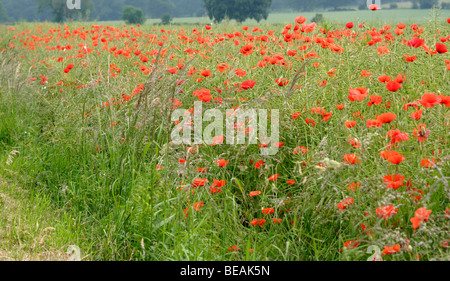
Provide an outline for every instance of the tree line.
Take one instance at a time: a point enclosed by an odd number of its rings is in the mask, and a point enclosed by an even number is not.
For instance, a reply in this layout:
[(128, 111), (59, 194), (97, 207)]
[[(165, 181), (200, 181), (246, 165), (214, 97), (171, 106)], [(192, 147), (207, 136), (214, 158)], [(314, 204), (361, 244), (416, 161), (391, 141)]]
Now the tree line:
[[(67, 9), (67, 0), (0, 0), (0, 22), (29, 21), (55, 21), (60, 22), (70, 19), (96, 20), (105, 21), (122, 19), (123, 11), (126, 6), (133, 6), (141, 9), (145, 18), (159, 18), (166, 13), (173, 17), (195, 17), (208, 16), (213, 20), (219, 22), (226, 18), (242, 21), (248, 18), (252, 18), (258, 21), (267, 18), (269, 12), (280, 11), (311, 11), (319, 9), (332, 9), (336, 10), (351, 7), (366, 5), (367, 0), (247, 0), (81, 0), (81, 9)], [(438, 4), (438, 0), (411, 0), (417, 8), (423, 8), (427, 9)], [(382, 3), (401, 2), (408, 0), (381, 0)]]

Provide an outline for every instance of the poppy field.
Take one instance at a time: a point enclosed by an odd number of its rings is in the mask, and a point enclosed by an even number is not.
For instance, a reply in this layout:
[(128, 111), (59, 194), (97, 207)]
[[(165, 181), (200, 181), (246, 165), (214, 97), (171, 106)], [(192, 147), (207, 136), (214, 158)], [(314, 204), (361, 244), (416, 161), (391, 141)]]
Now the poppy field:
[[(78, 245), (86, 260), (192, 260), (259, 261), (362, 260), (405, 261), (450, 259), (450, 154), (450, 18), (436, 16), (424, 24), (395, 22), (382, 26), (367, 22), (317, 24), (300, 15), (292, 23), (248, 26), (196, 25), (173, 26), (29, 23), (0, 27), (0, 139), (2, 176), (10, 178), (36, 193), (44, 193), (50, 197), (55, 210), (62, 210), (74, 223), (66, 226), (78, 238), (70, 243)], [(201, 115), (210, 108), (222, 113), (224, 118), (243, 110), (268, 110), (269, 128), (278, 128), (279, 140), (271, 141), (259, 134), (256, 143), (232, 144), (225, 133), (212, 135), (212, 143), (190, 141), (178, 143), (173, 140), (173, 132), (193, 132), (198, 123), (193, 119), (195, 102), (202, 104)], [(248, 136), (257, 128), (249, 126), (251, 117), (242, 122), (224, 123), (224, 128)], [(261, 155), (261, 148), (276, 147), (276, 154)], [(174, 121), (172, 113), (181, 108), (185, 115)], [(278, 109), (279, 119), (276, 125), (271, 116)], [(203, 128), (208, 127), (207, 117), (203, 115)]]

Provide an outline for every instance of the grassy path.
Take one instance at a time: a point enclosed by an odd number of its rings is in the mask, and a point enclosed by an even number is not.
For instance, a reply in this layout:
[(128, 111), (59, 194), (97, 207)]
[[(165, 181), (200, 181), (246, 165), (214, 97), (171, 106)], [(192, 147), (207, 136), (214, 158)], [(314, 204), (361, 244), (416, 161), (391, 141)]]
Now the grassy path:
[(75, 239), (74, 233), (69, 230), (66, 226), (72, 223), (67, 216), (62, 215), (57, 211), (51, 209), (50, 201), (43, 194), (33, 195), (13, 183), (0, 178), (0, 261), (63, 261), (75, 258), (65, 252)]

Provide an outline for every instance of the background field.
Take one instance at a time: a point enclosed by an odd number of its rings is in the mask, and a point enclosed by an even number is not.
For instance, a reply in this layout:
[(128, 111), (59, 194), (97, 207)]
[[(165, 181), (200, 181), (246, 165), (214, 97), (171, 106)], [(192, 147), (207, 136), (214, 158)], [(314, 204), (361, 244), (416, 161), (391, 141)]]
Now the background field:
[[(346, 22), (350, 21), (363, 22), (371, 21), (372, 22), (391, 23), (396, 21), (409, 23), (414, 21), (423, 23), (429, 20), (430, 12), (429, 10), (395, 9), (390, 10), (380, 10), (375, 13), (368, 10), (329, 12), (301, 12), (306, 18), (311, 19), (318, 13), (323, 15), (326, 20), (338, 23)], [(271, 13), (267, 20), (263, 20), (259, 23), (262, 25), (277, 24), (283, 24), (292, 23), (299, 13)], [(175, 18), (173, 23), (211, 23), (211, 20), (207, 17), (200, 18)], [(450, 10), (441, 10), (443, 17), (450, 14)], [(248, 20), (243, 23), (246, 24), (257, 24), (255, 20)], [(158, 23), (160, 20), (150, 19), (148, 23)]]
[[(310, 21), (317, 14), (322, 14), (325, 20), (331, 22), (338, 24), (345, 23), (349, 21), (362, 22), (369, 22), (383, 24), (391, 24), (397, 22), (414, 23), (424, 23), (430, 20), (430, 10), (412, 9), (384, 9), (374, 12), (368, 10), (325, 12), (300, 12)], [(265, 26), (273, 24), (283, 24), (292, 23), (299, 14), (299, 12), (289, 12), (285, 13), (270, 13), (267, 20), (263, 20), (258, 23), (254, 20), (247, 20), (241, 24), (248, 25), (258, 25)], [(211, 20), (207, 17), (190, 17), (186, 18), (173, 18), (173, 24), (177, 25), (182, 24), (211, 24)], [(125, 21), (99, 21), (95, 23), (99, 23), (107, 25), (112, 24), (125, 24)], [(146, 24), (160, 24), (162, 20), (158, 19), (148, 19)], [(450, 15), (450, 10), (440, 10), (441, 15), (444, 19)], [(228, 22), (223, 22), (222, 25), (233, 25), (237, 23), (233, 20)]]

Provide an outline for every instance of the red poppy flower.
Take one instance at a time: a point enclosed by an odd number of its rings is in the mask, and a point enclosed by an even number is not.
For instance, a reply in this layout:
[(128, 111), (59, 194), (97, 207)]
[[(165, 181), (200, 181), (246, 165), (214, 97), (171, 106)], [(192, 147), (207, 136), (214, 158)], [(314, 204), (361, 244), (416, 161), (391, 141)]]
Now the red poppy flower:
[(407, 42), (410, 47), (418, 48), (422, 46), (423, 44), (424, 46), (425, 40), (417, 37), (413, 38), (415, 39), (409, 40)]
[(272, 221), (275, 223), (280, 224), (282, 220), (281, 218), (272, 218)]
[(402, 56), (404, 57), (406, 62), (411, 62), (415, 61), (417, 57), (415, 56), (409, 56), (405, 54), (405, 55)]
[(356, 121), (346, 121), (344, 124), (347, 128), (351, 128), (355, 126), (356, 125)]
[(412, 114), (408, 116), (412, 117), (415, 120), (420, 120), (422, 116), (423, 110), (418, 110), (417, 111), (410, 113)]
[(349, 240), (345, 242), (344, 245), (345, 248), (350, 249), (356, 248), (359, 244), (359, 240)]
[(348, 22), (347, 24), (346, 22), (346, 27), (349, 29), (353, 28), (354, 25), (353, 22)]
[(389, 81), (388, 83), (387, 81), (386, 88), (387, 90), (393, 92), (395, 92), (401, 88), (402, 86), (401, 84), (395, 81)]
[(235, 245), (231, 247), (228, 247), (228, 250), (231, 252), (239, 251), (240, 250), (237, 245)]
[(387, 112), (389, 113), (385, 113), (381, 114), (377, 117), (377, 121), (378, 121), (383, 124), (385, 123), (389, 123), (396, 119), (396, 115), (393, 113)]
[(351, 182), (353, 183), (349, 183), (347, 188), (349, 192), (350, 191), (356, 191), (356, 190), (361, 188), (361, 183), (359, 182)]
[(420, 124), (414, 129), (413, 133), (417, 138), (419, 142), (422, 142), (426, 140), (431, 131), (427, 129), (425, 124)]
[(404, 176), (396, 174), (392, 175), (387, 175), (383, 177), (383, 183), (384, 181), (387, 185), (386, 188), (391, 189), (397, 189), (402, 186), (403, 186), (403, 181), (405, 178)]
[(255, 226), (256, 225), (260, 225), (258, 226), (263, 227), (263, 224), (267, 221), (264, 219), (255, 219), (251, 221), (251, 224)]
[(382, 206), (376, 209), (376, 213), (378, 217), (385, 219), (387, 219), (393, 216), (397, 213), (398, 209), (395, 209), (393, 205), (385, 205), (387, 206)]
[(441, 102), (441, 98), (433, 93), (424, 93), (419, 101), (424, 107), (431, 108), (435, 105), (440, 104)]
[(424, 167), (428, 168), (433, 167), (433, 163), (435, 166), (436, 162), (434, 157), (432, 160), (428, 159), (422, 159), (421, 162), (421, 166)]
[(343, 210), (347, 208), (349, 206), (354, 203), (354, 199), (350, 197), (349, 197), (345, 199), (340, 202), (337, 207), (338, 209)]
[(280, 174), (275, 174), (269, 177), (270, 182), (271, 181), (276, 181), (278, 179), (279, 175)]
[(358, 163), (361, 162), (361, 161), (356, 154), (346, 154), (344, 157), (344, 159), (347, 163), (352, 164), (353, 164), (353, 165)]
[(401, 247), (399, 246), (401, 245), (397, 244), (393, 246), (384, 246), (384, 251), (383, 249), (382, 254), (386, 255), (393, 254), (400, 252)]
[(256, 83), (256, 82), (252, 80), (247, 80), (249, 81), (245, 81), (240, 84), (239, 88), (242, 89), (246, 90), (252, 88), (253, 88)]
[(204, 88), (202, 89), (196, 90), (193, 92), (193, 96), (197, 96), (202, 102), (211, 102), (209, 101), (213, 98), (212, 97), (209, 90)]
[(216, 136), (212, 138), (213, 143), (210, 145), (222, 144), (224, 140), (224, 136)]
[(262, 160), (260, 160), (255, 163), (255, 168), (257, 169), (261, 167), (264, 163), (264, 161)]
[(196, 178), (198, 179), (194, 179), (191, 186), (194, 188), (201, 187), (199, 186), (204, 186), (205, 184), (208, 180), (206, 178), (200, 179), (202, 178)]
[(258, 195), (261, 194), (261, 191), (251, 191), (249, 194), (249, 196), (253, 197)]
[(219, 167), (223, 167), (227, 165), (229, 161), (230, 160), (220, 159), (215, 162), (217, 163)]
[(287, 55), (290, 56), (294, 56), (298, 53), (297, 52), (296, 50), (289, 50), (288, 52), (287, 50)]
[(378, 127), (382, 127), (382, 123), (380, 121), (372, 119), (368, 119), (366, 124), (367, 128)]
[(438, 95), (438, 98), (442, 99), (441, 100), (441, 104), (443, 104), (447, 107), (450, 107), (450, 96)]
[(172, 74), (174, 74), (178, 73), (178, 69), (174, 67), (170, 67), (172, 68), (167, 69), (167, 73), (168, 72)]
[(391, 130), (387, 132), (387, 137), (392, 140), (391, 141), (390, 143), (391, 145), (401, 141), (405, 141), (409, 140), (409, 138), (408, 133), (403, 133), (398, 129), (394, 130)]
[(447, 51), (447, 46), (441, 43), (437, 42), (436, 45), (436, 51), (441, 54), (446, 53)]
[(427, 210), (426, 208), (422, 207), (415, 211), (415, 216), (409, 220), (412, 222), (414, 230), (418, 228), (422, 222), (427, 222), (432, 211), (433, 210)]
[(201, 74), (202, 76), (206, 77), (210, 77), (211, 75), (211, 71), (208, 69), (206, 69), (202, 71)]
[(246, 75), (247, 73), (246, 71), (239, 68), (235, 70), (235, 74), (239, 77), (242, 77)]
[(360, 143), (358, 139), (354, 138), (350, 138), (346, 140), (348, 141), (347, 142), (355, 148), (359, 148), (360, 147)]
[(264, 208), (262, 211), (263, 214), (270, 214), (274, 213), (275, 209), (274, 211), (274, 208)]
[(406, 80), (406, 78), (405, 74), (401, 73), (397, 75), (394, 81), (401, 84), (402, 83)]
[(202, 202), (197, 202), (192, 206), (194, 206), (194, 210), (201, 211), (200, 208), (204, 206), (204, 203)]
[(378, 77), (379, 82), (384, 83), (391, 81), (392, 78), (390, 76), (384, 75), (382, 75)]
[(306, 18), (304, 16), (300, 15), (299, 17), (295, 18), (295, 22), (299, 24), (303, 24), (306, 20)]
[(245, 56), (247, 56), (253, 53), (253, 45), (249, 44), (246, 44), (248, 45), (244, 45), (240, 50), (240, 53)]
[(368, 102), (368, 106), (371, 106), (375, 104), (376, 105), (381, 104), (382, 100), (382, 97), (377, 95), (371, 95), (370, 97), (370, 101)]
[(278, 78), (274, 81), (280, 86), (284, 86), (289, 84), (289, 81), (285, 78)]
[(349, 87), (349, 92), (348, 99), (353, 102), (354, 101), (362, 101), (368, 95), (368, 91), (366, 88), (362, 87), (359, 87), (354, 89), (350, 88)]
[(297, 155), (300, 153), (304, 154), (303, 155), (307, 153), (309, 150), (309, 149), (303, 146), (299, 146), (299, 147), (294, 148), (293, 152), (296, 156)]
[(394, 150), (390, 150), (392, 151), (384, 151), (380, 152), (380, 156), (388, 161), (393, 164), (398, 164), (406, 160), (404, 156), (396, 151)]

